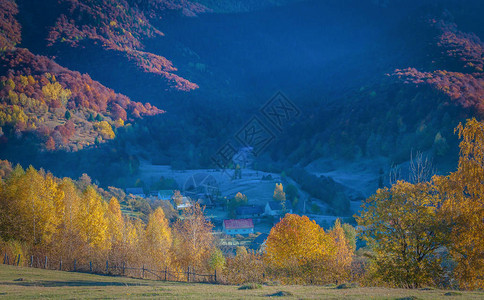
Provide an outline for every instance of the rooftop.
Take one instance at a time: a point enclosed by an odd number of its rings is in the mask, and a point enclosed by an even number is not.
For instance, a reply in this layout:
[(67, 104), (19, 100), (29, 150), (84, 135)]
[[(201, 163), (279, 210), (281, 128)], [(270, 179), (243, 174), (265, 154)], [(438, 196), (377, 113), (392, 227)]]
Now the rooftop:
[(266, 241), (269, 235), (266, 233), (261, 233), (258, 237), (253, 240), (250, 246), (250, 249), (254, 250), (258, 250), (262, 244)]
[(237, 229), (252, 228), (254, 227), (252, 219), (231, 219), (227, 220), (224, 220), (224, 227), (227, 229)]
[(264, 209), (262, 206), (250, 205), (244, 205), (236, 208), (236, 214), (239, 215), (253, 215), (260, 214), (264, 213)]
[[(276, 211), (282, 210), (283, 209), (282, 202), (276, 201), (269, 201), (268, 203), (271, 210)], [(292, 205), (290, 201), (285, 201), (285, 208), (288, 210), (292, 209)]]

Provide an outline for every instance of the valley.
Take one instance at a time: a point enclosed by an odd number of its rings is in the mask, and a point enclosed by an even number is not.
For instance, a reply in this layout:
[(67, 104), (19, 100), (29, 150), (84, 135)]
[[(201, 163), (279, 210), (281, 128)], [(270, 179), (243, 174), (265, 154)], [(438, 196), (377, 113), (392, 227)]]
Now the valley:
[[(295, 295), (311, 296), (302, 286), (335, 285), (357, 298), (359, 290), (380, 288), (437, 289), (424, 296), (442, 295), (439, 289), (482, 290), (484, 286), (484, 210), (482, 182), (484, 175), (484, 8), (482, 0), (51, 0), (0, 0), (0, 251), (6, 264), (20, 264), (21, 256), (47, 269), (48, 258), (63, 270), (77, 271), (78, 264), (97, 272), (103, 267), (124, 271), (127, 264), (144, 275), (146, 270), (173, 270), (175, 280), (190, 281), (191, 273), (219, 274), (224, 284), (271, 291), (277, 286), (292, 287)], [(24, 286), (0, 281), (13, 288), (12, 297)], [(322, 289), (316, 291), (337, 297), (342, 295)], [(216, 296), (225, 297), (230, 294), (224, 288)], [(201, 290), (199, 285), (187, 285), (188, 289)], [(248, 296), (264, 296), (255, 291)]]

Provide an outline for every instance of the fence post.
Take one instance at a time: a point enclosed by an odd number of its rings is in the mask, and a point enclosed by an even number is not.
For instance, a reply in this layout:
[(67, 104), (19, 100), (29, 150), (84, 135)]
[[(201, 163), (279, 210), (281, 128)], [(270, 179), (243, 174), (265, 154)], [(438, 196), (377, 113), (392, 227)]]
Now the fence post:
[(45, 257), (44, 268), (47, 269), (48, 259), (46, 255)]
[(109, 264), (107, 259), (106, 262), (106, 273), (109, 273)]
[(9, 265), (9, 256), (7, 255), (6, 257), (7, 261), (7, 265)]
[(89, 262), (90, 268), (90, 273), (92, 273), (92, 261)]
[(217, 271), (215, 268), (214, 275), (214, 281), (217, 282)]
[(167, 268), (165, 265), (164, 277), (164, 281), (167, 281)]
[(144, 280), (145, 268), (143, 263), (142, 270), (142, 277)]
[(190, 267), (188, 267), (187, 272), (187, 282), (190, 282)]
[(30, 260), (30, 267), (33, 267), (33, 263), (34, 257), (35, 256), (31, 255)]
[(59, 268), (60, 271), (62, 271), (62, 259), (60, 259)]
[(21, 255), (22, 254), (18, 254), (17, 265), (18, 266), (19, 266)]
[(75, 258), (74, 260), (74, 272), (78, 271), (77, 270), (77, 262)]
[(125, 274), (125, 262), (123, 262), (123, 277)]

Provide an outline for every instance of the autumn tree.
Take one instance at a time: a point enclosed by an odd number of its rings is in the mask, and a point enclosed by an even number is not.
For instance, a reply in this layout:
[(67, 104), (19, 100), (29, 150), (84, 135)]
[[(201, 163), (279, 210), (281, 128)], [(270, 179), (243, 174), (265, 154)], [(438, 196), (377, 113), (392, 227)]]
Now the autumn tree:
[(337, 219), (333, 227), (329, 232), (329, 236), (330, 235), (334, 241), (335, 245), (335, 254), (331, 257), (333, 269), (332, 272), (335, 279), (337, 283), (345, 281), (349, 279), (351, 270), (351, 265), (353, 258), (354, 248), (350, 243), (345, 233), (345, 231), (339, 219)]
[(283, 189), (283, 187), (282, 183), (276, 183), (273, 196), (273, 199), (277, 201), (284, 202), (286, 199), (286, 195)]
[(226, 260), (221, 250), (217, 248), (215, 248), (213, 252), (211, 254), (209, 260), (209, 265), (210, 269), (215, 270), (220, 272), (220, 271), (224, 269), (226, 264)]
[(205, 218), (203, 210), (198, 203), (196, 203), (190, 207), (185, 209), (181, 217), (174, 225), (174, 252), (177, 265), (184, 269), (191, 267), (199, 269), (204, 269), (208, 268), (208, 264), (209, 258), (214, 248), (212, 229), (213, 225)]
[(52, 174), (46, 174), (42, 171), (39, 172), (31, 166), (24, 172), (20, 166), (17, 166), (10, 177), (7, 181), (7, 185), (3, 191), (3, 201), (2, 210), (6, 218), (2, 223), (2, 229), (4, 238), (15, 238), (21, 241), (25, 241), (32, 245), (45, 245), (49, 244), (54, 233), (55, 233), (60, 222), (60, 214), (62, 214), (62, 207), (61, 203), (64, 196), (58, 188), (57, 184), (54, 180)]
[(81, 203), (81, 194), (71, 179), (65, 178), (59, 182), (59, 188), (64, 195), (62, 204), (63, 206), (63, 213), (61, 216), (61, 222), (58, 231), (54, 237), (55, 243), (53, 243), (50, 254), (60, 258), (69, 258), (80, 257), (84, 249), (84, 243), (80, 235), (81, 226), (78, 215), (79, 215)]
[(442, 222), (439, 208), (442, 204), (442, 199), (430, 183), (424, 182), (413, 184), (403, 181), (398, 181), (390, 188), (379, 189), (376, 194), (367, 199), (362, 206), (361, 216), (356, 217), (358, 224), (363, 228), (362, 237), (373, 250), (369, 274), (376, 283), (382, 282), (394, 286), (412, 288), (420, 287), (424, 285), (435, 285), (442, 274), (441, 259), (437, 250), (444, 245), (448, 234), (448, 225)]
[(146, 229), (145, 238), (145, 253), (150, 259), (154, 266), (161, 268), (168, 267), (171, 263), (171, 259), (172, 233), (162, 208), (157, 208), (150, 216)]
[(276, 276), (285, 275), (280, 279), (284, 280), (308, 282), (308, 281), (319, 280), (326, 281), (330, 279), (322, 277), (329, 268), (329, 261), (335, 250), (335, 246), (331, 237), (316, 223), (305, 216), (300, 216), (293, 214), (287, 214), (282, 220), (272, 228), (266, 242), (266, 252), (264, 256), (264, 260), (272, 273)]
[(109, 202), (107, 212), (109, 235), (112, 243), (119, 242), (122, 238), (122, 230), (124, 226), (124, 218), (123, 218), (120, 205), (118, 201), (115, 197), (112, 197)]
[(99, 133), (102, 137), (104, 139), (113, 139), (115, 136), (115, 134), (113, 130), (111, 125), (106, 121), (102, 121), (94, 123), (94, 127)]
[(231, 284), (238, 284), (258, 282), (263, 282), (264, 264), (262, 256), (251, 251), (247, 251), (246, 247), (240, 246), (236, 248), (236, 257), (227, 258), (227, 266), (224, 270), (223, 274), (224, 276), (223, 280)]
[(356, 250), (356, 246), (357, 232), (356, 228), (350, 224), (346, 223), (345, 222), (342, 226), (348, 245), (352, 251), (355, 251)]
[(120, 205), (116, 197), (111, 197), (107, 208), (106, 215), (107, 220), (108, 224), (108, 235), (111, 245), (109, 253), (109, 258), (115, 262), (121, 262), (122, 260), (125, 249), (124, 244), (124, 229), (126, 225), (124, 218), (122, 214)]
[(451, 254), (457, 265), (454, 271), (460, 287), (469, 289), (484, 288), (484, 245), (484, 136), (484, 124), (474, 119), (467, 121), (466, 125), (459, 124), (456, 130), (461, 140), (459, 162), (457, 171), (445, 177), (435, 177), (436, 184), (444, 200), (443, 209), (444, 220), (448, 223), (453, 225), (448, 246)]
[(172, 199), (176, 206), (180, 205), (181, 204), (182, 204), (183, 197), (180, 192), (179, 190), (174, 190), (172, 197)]
[[(13, 170), (12, 164), (9, 161), (5, 160), (0, 160), (0, 180), (6, 179), (10, 174)], [(1, 134), (1, 130), (0, 132)]]
[(236, 214), (236, 208), (243, 205), (246, 205), (248, 202), (247, 196), (243, 194), (240, 192), (238, 192), (235, 196), (234, 198), (229, 200), (228, 203), (229, 216), (233, 218), (235, 218)]
[(107, 205), (97, 192), (92, 186), (88, 186), (82, 195), (82, 203), (79, 212), (77, 222), (79, 222), (80, 234), (82, 238), (87, 244), (89, 247), (89, 253), (91, 254), (95, 251), (103, 251), (109, 249), (110, 245), (108, 230), (108, 221), (106, 217), (106, 211)]

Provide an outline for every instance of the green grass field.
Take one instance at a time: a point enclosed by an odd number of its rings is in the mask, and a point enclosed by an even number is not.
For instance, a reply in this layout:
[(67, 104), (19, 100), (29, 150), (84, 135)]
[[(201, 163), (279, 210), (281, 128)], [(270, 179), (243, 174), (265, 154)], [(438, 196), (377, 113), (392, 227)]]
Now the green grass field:
[(415, 290), (376, 288), (360, 288), (338, 289), (331, 287), (309, 286), (263, 286), (259, 289), (251, 289), (239, 290), (238, 286), (188, 283), (166, 282), (96, 275), (79, 273), (55, 271), (0, 265), (0, 299), (58, 298), (65, 299), (94, 298), (113, 299), (142, 298), (184, 299), (188, 298), (203, 299), (230, 299), (266, 298), (286, 292), (290, 295), (277, 298), (298, 299), (484, 299), (484, 292), (473, 292), (434, 290)]

